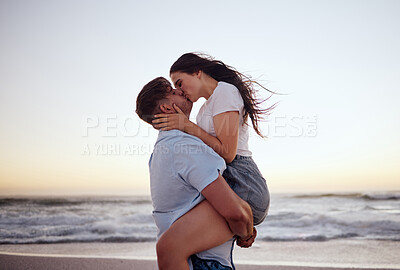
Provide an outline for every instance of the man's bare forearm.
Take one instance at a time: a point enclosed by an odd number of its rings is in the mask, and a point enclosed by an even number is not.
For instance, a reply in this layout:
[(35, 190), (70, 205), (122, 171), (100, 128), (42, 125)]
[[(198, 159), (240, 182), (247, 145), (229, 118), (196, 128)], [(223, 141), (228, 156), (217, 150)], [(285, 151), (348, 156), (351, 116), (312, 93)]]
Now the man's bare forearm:
[(225, 180), (220, 174), (217, 179), (206, 187), (202, 192), (203, 196), (207, 199), (220, 215), (224, 217), (228, 224), (233, 234), (246, 239), (252, 235), (253, 221), (252, 211), (248, 203), (241, 199), (238, 195), (234, 193)]
[(251, 237), (253, 232), (253, 220), (252, 213), (251, 209), (247, 203), (243, 202), (241, 207), (242, 209), (241, 213), (238, 214), (238, 216), (227, 219), (228, 224), (232, 232), (233, 233), (243, 239), (247, 239)]

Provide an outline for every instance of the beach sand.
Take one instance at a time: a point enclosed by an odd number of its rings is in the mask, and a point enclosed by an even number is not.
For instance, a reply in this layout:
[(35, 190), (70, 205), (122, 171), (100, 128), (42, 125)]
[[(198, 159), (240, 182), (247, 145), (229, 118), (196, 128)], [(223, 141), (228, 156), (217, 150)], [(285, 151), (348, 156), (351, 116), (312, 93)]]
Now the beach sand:
[[(400, 242), (388, 241), (340, 240), (321, 242), (269, 242), (257, 241), (250, 249), (243, 249), (236, 247), (234, 253), (234, 259), (237, 270), (258, 270), (265, 269), (272, 270), (291, 269), (295, 270), (340, 269), (400, 269)], [(11, 270), (27, 269), (38, 270), (78, 269), (97, 270), (108, 269), (123, 270), (127, 269), (148, 270), (157, 269), (156, 265), (155, 242), (146, 242), (144, 243), (85, 243), (14, 245), (0, 245), (0, 270), (6, 269)]]

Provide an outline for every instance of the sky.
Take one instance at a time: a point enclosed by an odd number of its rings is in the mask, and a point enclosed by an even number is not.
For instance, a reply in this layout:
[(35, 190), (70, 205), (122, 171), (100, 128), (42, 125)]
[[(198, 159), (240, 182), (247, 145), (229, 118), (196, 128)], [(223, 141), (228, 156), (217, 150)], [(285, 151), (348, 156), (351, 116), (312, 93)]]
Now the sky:
[[(138, 118), (134, 111), (137, 94), (148, 81), (159, 76), (169, 77), (169, 68), (180, 55), (189, 52), (204, 52), (258, 80), (267, 88), (283, 94), (272, 96), (265, 106), (279, 102), (277, 107), (260, 127), (267, 138), (260, 138), (251, 132), (249, 146), (255, 160), (268, 183), (271, 193), (312, 192), (363, 192), (400, 190), (400, 93), (400, 16), (400, 1), (376, 0), (226, 1), (124, 1), (88, 0), (56, 1), (0, 0), (0, 196), (31, 195), (149, 195), (148, 161), (158, 133)], [(195, 104), (190, 118), (194, 121), (203, 99)], [(270, 95), (265, 90), (258, 93), (261, 99)]]

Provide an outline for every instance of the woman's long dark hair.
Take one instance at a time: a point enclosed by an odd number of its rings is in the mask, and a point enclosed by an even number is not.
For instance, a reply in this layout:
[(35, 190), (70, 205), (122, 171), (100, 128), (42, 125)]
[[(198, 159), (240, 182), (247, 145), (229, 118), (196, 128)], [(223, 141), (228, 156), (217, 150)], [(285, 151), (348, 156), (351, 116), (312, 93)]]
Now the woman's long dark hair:
[(179, 58), (170, 68), (170, 74), (177, 72), (183, 72), (189, 74), (197, 73), (200, 70), (216, 80), (229, 83), (237, 87), (242, 97), (244, 104), (244, 112), (243, 119), (246, 124), (248, 117), (250, 117), (254, 130), (259, 136), (264, 137), (259, 128), (259, 121), (264, 117), (261, 115), (268, 115), (276, 105), (276, 103), (268, 108), (264, 109), (260, 107), (260, 104), (269, 99), (272, 95), (265, 100), (258, 100), (255, 95), (257, 86), (269, 91), (271, 94), (275, 93), (263, 87), (260, 83), (253, 80), (249, 77), (239, 72), (232, 67), (226, 65), (221, 61), (215, 59), (208, 55), (196, 53), (186, 53)]

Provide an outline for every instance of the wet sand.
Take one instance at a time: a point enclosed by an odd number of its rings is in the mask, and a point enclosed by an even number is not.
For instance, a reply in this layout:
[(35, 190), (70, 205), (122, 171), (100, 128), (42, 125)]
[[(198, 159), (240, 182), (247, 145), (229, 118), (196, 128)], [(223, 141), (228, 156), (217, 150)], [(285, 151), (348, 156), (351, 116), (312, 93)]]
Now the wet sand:
[[(400, 269), (400, 257), (398, 253), (400, 249), (400, 242), (385, 241), (339, 240), (337, 241), (315, 242), (268, 242), (258, 241), (251, 249), (243, 249), (236, 247), (234, 253), (234, 260), (237, 270), (262, 269), (278, 270), (283, 269), (303, 270), (320, 269)], [(27, 269), (37, 270), (42, 269), (86, 269), (90, 270), (105, 269), (135, 269), (152, 270), (157, 269), (156, 265), (155, 242), (145, 243), (82, 243), (15, 245), (0, 245), (0, 269), (8, 269), (12, 270)]]

